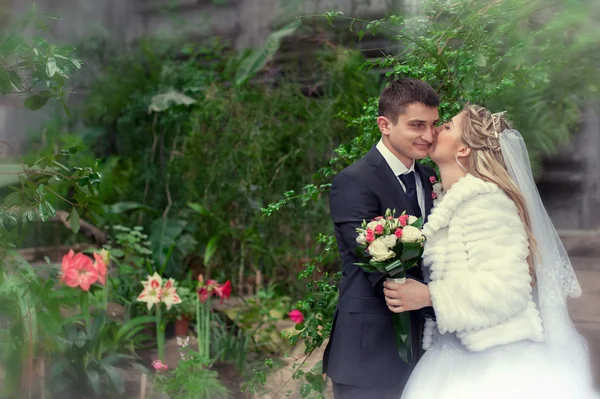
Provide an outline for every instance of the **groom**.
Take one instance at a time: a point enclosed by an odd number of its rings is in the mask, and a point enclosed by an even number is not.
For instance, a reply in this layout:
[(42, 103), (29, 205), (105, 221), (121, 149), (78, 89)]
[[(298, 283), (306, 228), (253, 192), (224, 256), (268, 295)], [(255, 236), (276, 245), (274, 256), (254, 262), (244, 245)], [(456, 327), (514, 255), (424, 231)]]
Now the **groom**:
[[(391, 313), (386, 304), (383, 291), (384, 275), (377, 273), (366, 273), (353, 264), (358, 261), (354, 251), (358, 228), (364, 219), (368, 221), (385, 213), (386, 209), (397, 209), (396, 217), (405, 210), (408, 214), (427, 217), (432, 207), (432, 185), (429, 179), (434, 175), (433, 170), (414, 161), (426, 157), (438, 122), (438, 96), (428, 84), (419, 80), (403, 79), (392, 82), (380, 95), (377, 123), (382, 135), (381, 140), (361, 159), (338, 174), (334, 179), (330, 195), (330, 209), (339, 250), (343, 263), (338, 305), (335, 314), (329, 343), (324, 353), (323, 370), (332, 379), (335, 399), (398, 399), (412, 370), (398, 355)], [(423, 320), (423, 312), (411, 312), (413, 351), (417, 360), (422, 354), (421, 343)], [(429, 298), (420, 298), (420, 290), (409, 300), (421, 303), (429, 302)], [(414, 267), (413, 278), (421, 280), (421, 271)]]

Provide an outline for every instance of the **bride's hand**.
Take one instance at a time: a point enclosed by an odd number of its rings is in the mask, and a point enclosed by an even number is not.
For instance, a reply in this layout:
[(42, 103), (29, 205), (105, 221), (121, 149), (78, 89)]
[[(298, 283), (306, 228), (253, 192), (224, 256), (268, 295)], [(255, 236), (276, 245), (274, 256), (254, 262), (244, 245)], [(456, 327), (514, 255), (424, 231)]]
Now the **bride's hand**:
[(432, 306), (431, 299), (428, 286), (412, 279), (407, 279), (405, 284), (401, 284), (389, 281), (384, 282), (384, 293), (386, 302), (389, 309), (395, 313), (417, 310), (425, 307)]

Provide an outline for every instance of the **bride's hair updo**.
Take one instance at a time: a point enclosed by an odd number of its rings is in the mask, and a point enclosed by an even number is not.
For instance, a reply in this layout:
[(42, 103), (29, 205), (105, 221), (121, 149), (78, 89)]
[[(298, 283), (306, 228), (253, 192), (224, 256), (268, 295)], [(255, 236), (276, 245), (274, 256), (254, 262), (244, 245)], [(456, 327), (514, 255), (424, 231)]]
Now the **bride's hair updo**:
[(476, 105), (468, 105), (462, 110), (465, 114), (462, 139), (472, 150), (468, 161), (469, 171), (473, 176), (492, 183), (501, 188), (516, 205), (520, 216), (524, 224), (528, 238), (530, 252), (527, 259), (531, 276), (535, 281), (535, 271), (534, 258), (537, 246), (532, 231), (530, 217), (522, 194), (510, 176), (503, 158), (499, 141), (502, 132), (511, 128), (510, 123), (504, 118), (503, 114), (493, 114), (484, 107)]

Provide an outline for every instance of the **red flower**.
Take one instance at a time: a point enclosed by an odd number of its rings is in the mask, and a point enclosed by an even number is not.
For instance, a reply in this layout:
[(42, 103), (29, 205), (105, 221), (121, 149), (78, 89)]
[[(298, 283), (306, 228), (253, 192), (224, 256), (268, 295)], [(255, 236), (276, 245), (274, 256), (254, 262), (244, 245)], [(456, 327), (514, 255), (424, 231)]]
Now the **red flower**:
[(430, 176), (429, 180), (431, 184), (435, 184), (437, 181), (436, 177), (434, 176)]
[(398, 239), (402, 237), (402, 229), (398, 228), (397, 228), (394, 233), (395, 235)]
[(225, 299), (229, 299), (231, 295), (232, 290), (231, 281), (227, 280), (225, 284), (219, 285), (218, 285), (213, 289), (217, 296), (218, 295), (221, 299), (220, 303), (221, 302), (222, 304)]
[(203, 276), (199, 274), (198, 279), (198, 285), (197, 292), (198, 298), (201, 302), (205, 302), (210, 296), (216, 295), (221, 298), (221, 304), (225, 299), (229, 299), (232, 289), (230, 279), (224, 284), (220, 284), (213, 280), (207, 280), (205, 285)]
[(200, 301), (200, 302), (204, 303), (208, 298), (209, 295), (206, 287), (202, 287), (197, 290), (198, 298)]
[(378, 234), (382, 234), (384, 230), (383, 226), (381, 225), (377, 225), (375, 228), (375, 233)]
[(301, 311), (296, 309), (294, 309), (288, 313), (288, 315), (293, 322), (297, 324), (303, 323), (304, 317)]
[(432, 198), (434, 201), (437, 197), (437, 194), (434, 192), (432, 192)]
[[(61, 266), (62, 272), (61, 282), (65, 282), (67, 286), (74, 288), (79, 287), (85, 291), (89, 291), (90, 288), (99, 278), (98, 272), (94, 264), (90, 258), (82, 253), (75, 254), (73, 250), (71, 250), (63, 257)], [(104, 284), (103, 279), (100, 283)]]

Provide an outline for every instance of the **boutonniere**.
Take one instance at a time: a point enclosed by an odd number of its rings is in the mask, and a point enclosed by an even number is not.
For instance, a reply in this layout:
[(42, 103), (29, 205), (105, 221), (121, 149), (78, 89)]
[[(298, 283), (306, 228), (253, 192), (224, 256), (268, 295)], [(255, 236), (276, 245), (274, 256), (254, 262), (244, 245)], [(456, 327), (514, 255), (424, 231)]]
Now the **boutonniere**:
[(434, 176), (430, 176), (429, 180), (432, 185), (432, 199), (435, 200), (441, 200), (444, 194), (443, 189), (441, 182), (438, 182), (437, 178)]

